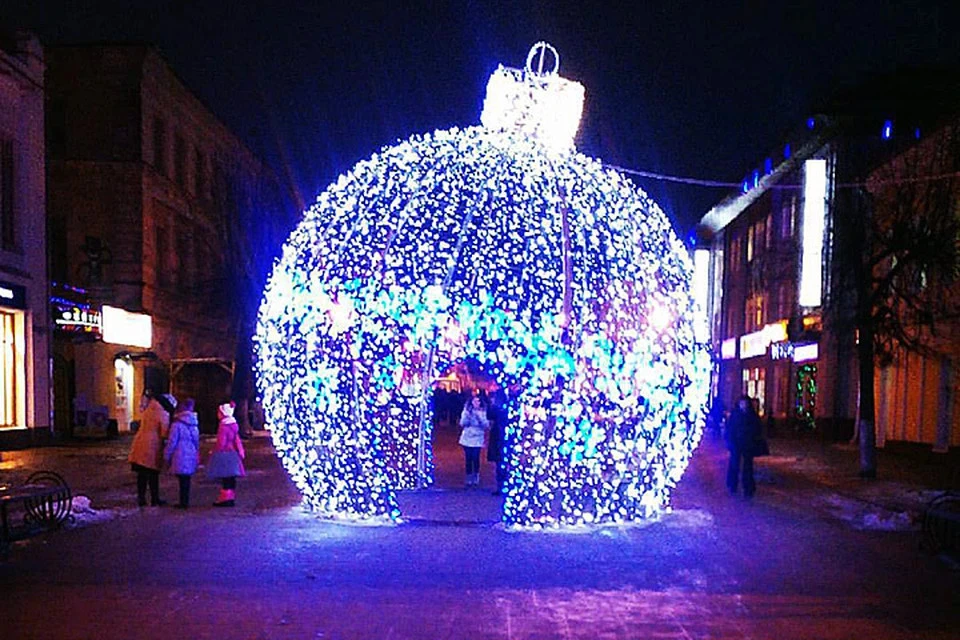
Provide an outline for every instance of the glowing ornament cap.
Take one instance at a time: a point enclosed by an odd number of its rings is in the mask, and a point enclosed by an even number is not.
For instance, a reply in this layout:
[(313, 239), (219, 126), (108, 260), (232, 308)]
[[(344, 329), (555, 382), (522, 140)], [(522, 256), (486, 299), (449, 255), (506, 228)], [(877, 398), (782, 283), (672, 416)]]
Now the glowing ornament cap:
[[(496, 131), (514, 132), (539, 141), (551, 152), (558, 153), (572, 150), (583, 108), (584, 88), (581, 84), (558, 76), (559, 56), (555, 48), (545, 42), (538, 42), (531, 49), (524, 69), (511, 68), (500, 65), (488, 81), (481, 122), (486, 128)], [(552, 58), (552, 66), (547, 65), (547, 58)]]

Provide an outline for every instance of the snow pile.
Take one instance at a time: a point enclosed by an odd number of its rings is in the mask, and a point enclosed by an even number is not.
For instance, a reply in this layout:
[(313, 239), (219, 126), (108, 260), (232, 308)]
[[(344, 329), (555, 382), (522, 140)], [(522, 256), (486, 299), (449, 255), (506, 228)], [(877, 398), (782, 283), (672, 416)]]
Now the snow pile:
[(882, 506), (836, 494), (829, 494), (822, 499), (831, 515), (848, 523), (856, 529), (862, 530), (905, 531), (915, 530), (916, 526), (908, 512), (887, 509)]
[(74, 520), (69, 524), (73, 528), (79, 528), (94, 524), (98, 524), (112, 520), (123, 515), (123, 510), (119, 509), (110, 509), (96, 510), (92, 508), (90, 499), (87, 496), (79, 495), (72, 498), (71, 514)]
[(712, 527), (714, 523), (714, 518), (709, 512), (699, 509), (682, 509), (680, 510), (673, 510), (667, 515), (663, 517), (662, 521), (666, 526), (676, 528), (697, 528)]

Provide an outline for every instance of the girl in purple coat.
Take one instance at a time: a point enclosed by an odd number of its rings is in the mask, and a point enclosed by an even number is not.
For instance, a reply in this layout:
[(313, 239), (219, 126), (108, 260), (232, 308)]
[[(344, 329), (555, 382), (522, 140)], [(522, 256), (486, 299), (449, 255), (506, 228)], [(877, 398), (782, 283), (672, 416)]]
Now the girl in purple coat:
[(179, 501), (176, 508), (188, 509), (191, 477), (197, 469), (199, 461), (199, 431), (197, 414), (194, 410), (194, 402), (193, 398), (188, 398), (178, 407), (171, 426), (166, 446), (164, 450), (164, 458), (171, 472), (177, 476), (179, 487)]

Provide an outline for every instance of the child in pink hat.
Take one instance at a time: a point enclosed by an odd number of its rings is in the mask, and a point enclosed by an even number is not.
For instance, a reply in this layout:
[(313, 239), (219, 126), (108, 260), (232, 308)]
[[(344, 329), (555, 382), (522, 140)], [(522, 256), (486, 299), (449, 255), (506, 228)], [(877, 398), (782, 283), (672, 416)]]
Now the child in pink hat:
[(222, 488), (213, 507), (233, 507), (235, 503), (236, 478), (244, 476), (245, 472), (243, 461), (245, 457), (245, 452), (242, 442), (239, 437), (239, 428), (236, 420), (233, 416), (235, 405), (234, 401), (218, 406), (218, 413), (219, 421), (217, 433), (217, 441), (207, 466), (207, 474), (209, 478), (220, 479)]

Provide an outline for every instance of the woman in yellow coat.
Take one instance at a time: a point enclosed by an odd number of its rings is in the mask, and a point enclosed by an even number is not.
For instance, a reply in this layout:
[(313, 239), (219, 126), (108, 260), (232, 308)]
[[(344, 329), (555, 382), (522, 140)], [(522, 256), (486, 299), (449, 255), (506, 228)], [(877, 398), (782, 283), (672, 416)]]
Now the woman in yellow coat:
[(169, 427), (169, 413), (152, 394), (144, 393), (146, 404), (142, 411), (140, 425), (134, 438), (128, 460), (131, 464), (132, 469), (137, 475), (137, 487), (138, 505), (142, 507), (146, 505), (146, 490), (149, 485), (152, 506), (160, 506), (166, 503), (159, 498), (159, 473), (163, 463), (163, 441), (166, 437)]

